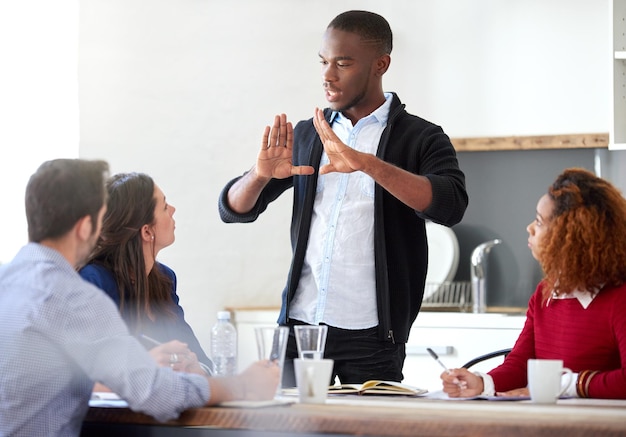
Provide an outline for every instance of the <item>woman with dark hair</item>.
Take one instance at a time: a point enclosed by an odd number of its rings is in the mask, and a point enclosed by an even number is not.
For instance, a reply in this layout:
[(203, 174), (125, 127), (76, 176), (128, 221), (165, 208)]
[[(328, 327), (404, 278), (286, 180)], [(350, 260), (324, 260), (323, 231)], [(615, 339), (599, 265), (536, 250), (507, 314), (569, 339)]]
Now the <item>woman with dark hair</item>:
[[(87, 264), (80, 271), (80, 275), (106, 292), (116, 303), (131, 332), (142, 342), (160, 364), (171, 366), (174, 370), (199, 371), (198, 360), (210, 374), (211, 362), (204, 352), (192, 330), (185, 320), (176, 290), (176, 276), (173, 270), (156, 260), (159, 251), (173, 243), (175, 239), (174, 207), (168, 204), (163, 193), (150, 176), (140, 173), (125, 173), (112, 176), (107, 182), (108, 201), (100, 238)], [(163, 344), (155, 347), (158, 342)]]
[(559, 359), (577, 374), (567, 388), (566, 395), (580, 397), (626, 399), (626, 200), (614, 186), (584, 169), (571, 168), (564, 171), (538, 201), (536, 218), (527, 228), (531, 252), (541, 265), (545, 276), (530, 299), (525, 325), (514, 347), (502, 364), (486, 374), (472, 373), (465, 369), (456, 369), (441, 375), (444, 391), (451, 397), (464, 397), (485, 394), (528, 395), (527, 382), (527, 359)]

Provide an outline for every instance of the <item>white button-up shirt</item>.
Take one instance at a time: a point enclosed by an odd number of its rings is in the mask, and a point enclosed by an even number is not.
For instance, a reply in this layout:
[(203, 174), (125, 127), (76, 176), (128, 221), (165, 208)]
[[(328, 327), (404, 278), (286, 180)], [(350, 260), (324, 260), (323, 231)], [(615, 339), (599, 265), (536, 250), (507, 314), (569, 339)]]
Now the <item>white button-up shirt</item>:
[[(364, 329), (378, 325), (376, 297), (374, 248), (374, 180), (364, 173), (358, 171), (350, 173), (332, 173), (319, 176), (309, 239), (300, 281), (290, 308), (290, 317), (311, 324), (323, 323), (345, 329)], [(376, 154), (381, 135), (387, 124), (392, 94), (385, 94), (386, 102), (371, 114), (357, 122), (355, 126), (339, 112), (333, 113), (332, 128), (339, 138), (351, 148), (365, 153)], [(323, 152), (321, 166), (329, 162), (328, 156)]]

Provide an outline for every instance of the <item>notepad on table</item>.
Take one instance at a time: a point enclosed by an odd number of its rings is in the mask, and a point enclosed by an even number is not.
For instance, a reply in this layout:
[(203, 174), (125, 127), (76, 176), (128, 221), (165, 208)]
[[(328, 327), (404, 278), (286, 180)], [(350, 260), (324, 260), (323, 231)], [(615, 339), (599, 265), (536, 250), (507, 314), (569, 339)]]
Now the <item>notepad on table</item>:
[(369, 380), (362, 384), (347, 384), (337, 385), (329, 387), (328, 394), (346, 394), (369, 395), (395, 395), (416, 396), (425, 394), (428, 390), (393, 381), (375, 380)]

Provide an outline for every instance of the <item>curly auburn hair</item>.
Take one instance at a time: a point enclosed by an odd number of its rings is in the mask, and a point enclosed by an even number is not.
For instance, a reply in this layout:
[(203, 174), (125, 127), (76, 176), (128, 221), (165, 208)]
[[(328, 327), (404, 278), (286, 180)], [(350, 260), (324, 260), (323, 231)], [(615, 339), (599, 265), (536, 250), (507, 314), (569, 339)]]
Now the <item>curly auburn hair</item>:
[(626, 199), (611, 183), (582, 168), (569, 168), (559, 175), (548, 191), (548, 195), (553, 202), (553, 212), (542, 249), (541, 262), (549, 292), (553, 289), (557, 294), (570, 292), (576, 290), (591, 290), (618, 286), (626, 281)]

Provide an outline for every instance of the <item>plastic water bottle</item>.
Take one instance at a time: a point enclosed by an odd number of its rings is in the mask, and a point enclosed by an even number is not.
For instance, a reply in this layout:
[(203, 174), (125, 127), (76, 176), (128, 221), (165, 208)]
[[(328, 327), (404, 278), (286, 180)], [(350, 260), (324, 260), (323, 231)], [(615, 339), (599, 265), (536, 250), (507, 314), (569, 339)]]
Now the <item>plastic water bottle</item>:
[(211, 331), (211, 353), (214, 364), (215, 376), (230, 376), (236, 374), (237, 360), (237, 333), (235, 328), (230, 322), (230, 311), (219, 311), (217, 314), (217, 322), (213, 327)]

